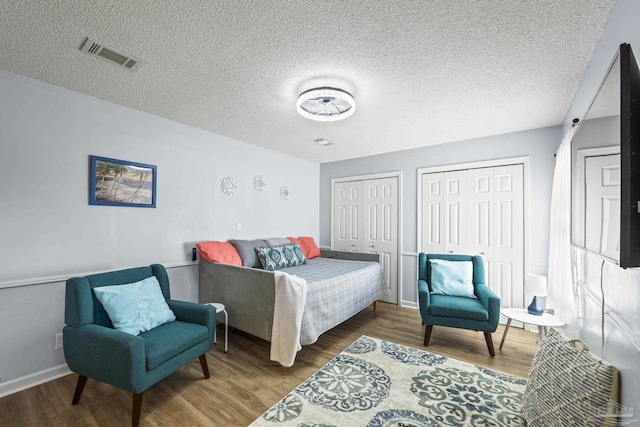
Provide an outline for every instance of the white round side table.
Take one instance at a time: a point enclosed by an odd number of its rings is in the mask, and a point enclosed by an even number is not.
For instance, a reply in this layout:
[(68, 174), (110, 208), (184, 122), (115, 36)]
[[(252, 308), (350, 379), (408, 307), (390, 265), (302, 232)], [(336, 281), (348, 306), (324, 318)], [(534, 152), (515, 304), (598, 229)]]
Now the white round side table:
[(560, 327), (564, 325), (562, 321), (556, 317), (548, 313), (544, 313), (541, 315), (532, 315), (524, 308), (504, 308), (500, 312), (509, 319), (508, 320), (504, 332), (499, 349), (501, 350), (505, 341), (512, 320), (520, 321), (526, 324), (530, 324), (538, 326), (539, 339), (541, 343), (548, 327)]
[[(209, 305), (215, 308), (216, 310), (216, 314), (223, 312), (225, 316), (225, 352), (228, 352), (228, 314), (223, 303), (207, 303), (207, 305)], [(214, 341), (214, 345), (217, 341), (217, 333), (216, 335), (216, 339)]]

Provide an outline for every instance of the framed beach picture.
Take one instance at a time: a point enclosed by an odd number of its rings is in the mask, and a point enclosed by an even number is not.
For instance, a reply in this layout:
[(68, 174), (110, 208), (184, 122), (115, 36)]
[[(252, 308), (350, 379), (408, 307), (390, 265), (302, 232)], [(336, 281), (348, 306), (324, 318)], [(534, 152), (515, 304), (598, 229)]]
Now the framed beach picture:
[(89, 204), (96, 205), (141, 207), (156, 208), (156, 192), (157, 166), (90, 155), (90, 193)]

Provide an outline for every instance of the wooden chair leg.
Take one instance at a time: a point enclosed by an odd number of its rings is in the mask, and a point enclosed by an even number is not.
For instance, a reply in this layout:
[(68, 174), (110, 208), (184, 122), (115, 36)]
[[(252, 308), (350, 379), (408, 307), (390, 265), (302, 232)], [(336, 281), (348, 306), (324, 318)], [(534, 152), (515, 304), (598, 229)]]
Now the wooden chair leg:
[(434, 325), (426, 325), (424, 339), (424, 345), (425, 347), (429, 345), (430, 338), (433, 326)]
[(85, 376), (79, 375), (75, 391), (72, 402), (72, 405), (75, 405), (79, 403), (82, 394), (88, 378)]
[(491, 357), (495, 357), (495, 352), (492, 338), (492, 334), (489, 332), (484, 332), (484, 334), (488, 349), (491, 356)]
[(209, 379), (210, 377), (207, 360), (206, 358), (206, 354), (204, 354), (199, 357), (200, 362), (205, 378), (205, 379)]
[(140, 394), (133, 394), (132, 420), (132, 427), (138, 427), (140, 419), (142, 404), (143, 397), (143, 393), (138, 393)]

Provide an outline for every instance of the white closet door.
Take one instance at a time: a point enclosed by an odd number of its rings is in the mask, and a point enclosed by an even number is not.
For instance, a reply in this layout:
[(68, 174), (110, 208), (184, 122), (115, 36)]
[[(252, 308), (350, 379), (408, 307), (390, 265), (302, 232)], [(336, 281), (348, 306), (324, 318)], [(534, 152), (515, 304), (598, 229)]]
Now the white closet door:
[(334, 189), (334, 249), (337, 250), (355, 252), (362, 252), (364, 248), (364, 242), (363, 211), (364, 207), (363, 186), (362, 180), (352, 182), (340, 182), (335, 184)]
[(421, 214), (421, 250), (425, 253), (443, 253), (444, 247), (444, 173), (430, 173), (422, 175)]
[(491, 284), (494, 256), (493, 241), (494, 226), (493, 222), (494, 214), (494, 168), (468, 169), (468, 199), (469, 205), (468, 209), (469, 223), (468, 254), (473, 255), (482, 255), (485, 265), (486, 282)]
[(524, 257), (524, 168), (522, 164), (424, 174), (421, 178), (421, 251), (427, 253), (452, 253), (484, 256), (486, 282), (501, 298), (503, 307), (523, 307), (524, 298), (523, 287)]
[(466, 207), (467, 187), (467, 170), (462, 171), (444, 172), (444, 253), (463, 254), (467, 253), (467, 211)]
[(492, 279), (488, 284), (501, 298), (502, 307), (523, 307), (524, 297), (523, 286), (524, 264), (524, 191), (523, 164), (495, 167), (495, 206), (494, 225), (496, 232), (495, 236), (494, 259), (492, 270)]
[(390, 296), (382, 301), (398, 304), (398, 287), (399, 237), (398, 232), (399, 216), (399, 177), (387, 177), (334, 183), (334, 207), (333, 218), (334, 234), (333, 249), (338, 250), (380, 254), (381, 263), (391, 291)]
[(585, 157), (586, 192), (585, 245), (587, 249), (614, 259), (619, 259), (620, 233), (620, 191), (621, 179), (619, 154), (601, 156)]
[(374, 179), (363, 181), (364, 187), (364, 228), (365, 232), (364, 241), (364, 252), (380, 254), (381, 261), (386, 278), (391, 290), (391, 295), (383, 301), (397, 304), (398, 248), (398, 177)]

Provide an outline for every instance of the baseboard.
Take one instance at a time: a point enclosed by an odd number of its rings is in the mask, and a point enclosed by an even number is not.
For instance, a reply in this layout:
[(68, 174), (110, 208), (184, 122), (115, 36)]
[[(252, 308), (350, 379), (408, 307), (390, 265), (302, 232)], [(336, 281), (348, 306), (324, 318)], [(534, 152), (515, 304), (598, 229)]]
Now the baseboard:
[(400, 304), (401, 307), (416, 309), (418, 308), (417, 303), (413, 301), (410, 301), (402, 300)]
[(43, 383), (48, 382), (67, 375), (71, 373), (66, 363), (58, 366), (47, 369), (5, 382), (0, 384), (0, 398), (7, 396)]

